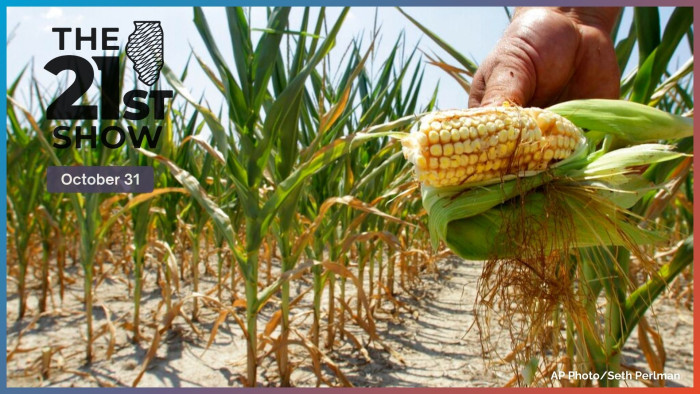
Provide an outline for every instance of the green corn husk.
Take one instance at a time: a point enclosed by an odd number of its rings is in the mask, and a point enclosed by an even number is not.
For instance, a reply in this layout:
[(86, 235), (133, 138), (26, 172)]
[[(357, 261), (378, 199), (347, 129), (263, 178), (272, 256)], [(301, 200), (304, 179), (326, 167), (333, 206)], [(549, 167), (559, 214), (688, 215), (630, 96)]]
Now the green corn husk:
[[(434, 248), (441, 239), (456, 253), (464, 258), (478, 260), (512, 257), (523, 250), (511, 233), (522, 234), (533, 228), (533, 223), (539, 223), (534, 235), (541, 249), (551, 251), (564, 248), (609, 245), (649, 244), (662, 241), (661, 234), (637, 227), (637, 219), (626, 211), (648, 192), (663, 186), (654, 184), (638, 174), (640, 167), (685, 156), (673, 150), (673, 146), (668, 144), (639, 144), (643, 142), (673, 139), (692, 136), (692, 120), (669, 114), (647, 106), (616, 100), (578, 100), (556, 105), (554, 111), (572, 120), (578, 127), (620, 137), (633, 146), (608, 151), (604, 148), (594, 151), (593, 143), (588, 143), (572, 156), (554, 165), (547, 171), (533, 176), (510, 179), (497, 184), (479, 186), (440, 188), (423, 187), (423, 203), (428, 213), (431, 238)], [(559, 228), (564, 225), (561, 213), (569, 221), (568, 230)], [(618, 110), (620, 117), (612, 116)]]
[[(605, 199), (591, 200), (590, 191), (583, 191), (576, 195), (573, 188), (565, 192), (561, 191), (533, 192), (524, 197), (511, 200), (504, 204), (467, 219), (451, 221), (448, 225), (445, 240), (448, 247), (463, 258), (474, 260), (485, 260), (496, 257), (501, 258), (513, 258), (525, 252), (547, 255), (556, 250), (563, 250), (573, 247), (584, 247), (602, 245), (624, 246), (632, 242), (636, 244), (647, 244), (664, 240), (659, 235), (651, 231), (638, 228), (631, 217), (615, 206), (607, 203)], [(556, 212), (552, 212), (552, 206), (560, 205)]]
[(649, 106), (628, 101), (599, 99), (588, 99), (586, 100), (574, 100), (554, 105), (547, 109), (568, 119), (576, 125), (592, 134), (614, 135), (622, 139), (629, 144), (636, 144), (661, 140), (679, 139), (693, 135), (693, 119), (671, 114)]

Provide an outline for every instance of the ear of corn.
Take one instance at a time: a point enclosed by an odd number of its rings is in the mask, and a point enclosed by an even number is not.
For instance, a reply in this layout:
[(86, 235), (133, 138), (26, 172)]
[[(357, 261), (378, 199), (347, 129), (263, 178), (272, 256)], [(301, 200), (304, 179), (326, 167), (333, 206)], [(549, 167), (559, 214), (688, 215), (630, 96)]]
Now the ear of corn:
[[(454, 251), (464, 258), (483, 259), (506, 256), (515, 252), (495, 237), (504, 229), (504, 213), (522, 208), (534, 218), (548, 213), (537, 197), (538, 189), (547, 183), (555, 186), (548, 189), (573, 215), (575, 234), (567, 242), (572, 246), (615, 245), (652, 243), (660, 239), (651, 232), (639, 229), (625, 210), (635, 204), (646, 192), (661, 187), (638, 175), (639, 167), (683, 157), (669, 144), (643, 144), (609, 151), (605, 145), (596, 152), (579, 125), (584, 124), (606, 133), (612, 131), (626, 140), (645, 141), (692, 135), (692, 121), (649, 107), (612, 100), (579, 100), (560, 105), (556, 111), (572, 116), (573, 122), (558, 114), (537, 108), (526, 109), (507, 106), (433, 113), (422, 119), (421, 127), (402, 139), (404, 155), (415, 166), (416, 176), (423, 186), (423, 203), (428, 213), (431, 238), (434, 248), (441, 239)], [(590, 218), (588, 205), (580, 203), (582, 194), (595, 200), (597, 218)], [(594, 110), (605, 108), (605, 123), (591, 120), (595, 115)], [(475, 141), (480, 150), (476, 162), (465, 161), (464, 156), (473, 157)], [(617, 107), (623, 115), (619, 118), (610, 117)], [(661, 120), (658, 128), (648, 125), (653, 119)], [(561, 248), (562, 244), (552, 241), (548, 247)], [(465, 154), (465, 143), (471, 147), (472, 152)], [(489, 156), (489, 150), (504, 153)], [(480, 145), (487, 140), (485, 152)], [(641, 135), (633, 138), (636, 129)], [(580, 190), (580, 195), (570, 191)]]
[(453, 186), (466, 186), (493, 183), (518, 175), (533, 175), (546, 169), (552, 164), (570, 156), (583, 145), (584, 139), (581, 130), (568, 120), (554, 113), (536, 108), (521, 108), (506, 105), (499, 107), (437, 112), (426, 116), (422, 119), (420, 128), (402, 140), (405, 157), (416, 166), (416, 177), (426, 185), (438, 187)]

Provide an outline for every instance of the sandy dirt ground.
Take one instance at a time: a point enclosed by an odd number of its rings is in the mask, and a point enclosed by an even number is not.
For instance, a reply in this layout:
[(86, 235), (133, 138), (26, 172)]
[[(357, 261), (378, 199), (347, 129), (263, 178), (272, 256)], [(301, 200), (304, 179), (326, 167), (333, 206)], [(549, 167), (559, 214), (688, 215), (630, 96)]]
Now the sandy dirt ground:
[[(373, 342), (359, 350), (350, 340), (338, 340), (329, 356), (353, 385), (364, 387), (500, 387), (510, 381), (517, 369), (495, 358), (484, 359), (478, 329), (473, 325), (476, 282), (481, 272), (481, 264), (452, 258), (439, 263), (436, 272), (424, 274), (422, 283), (412, 296), (400, 296), (399, 301), (405, 305), (398, 312), (387, 305), (376, 316), (377, 330), (383, 343)], [(139, 373), (155, 330), (154, 315), (161, 297), (157, 289), (148, 288), (143, 296), (142, 313), (144, 341), (135, 345), (123, 325), (131, 319), (132, 302), (124, 282), (107, 279), (97, 287), (94, 311), (96, 332), (106, 332), (94, 342), (94, 362), (84, 366), (84, 316), (82, 312), (82, 289), (79, 281), (69, 287), (63, 305), (38, 318), (35, 299), (29, 299), (29, 317), (17, 322), (17, 299), (14, 293), (8, 294), (7, 338), (8, 358), (7, 366), (8, 386), (130, 386)], [(245, 343), (240, 329), (231, 317), (221, 325), (211, 346), (206, 350), (209, 333), (219, 314), (211, 308), (201, 308), (197, 332), (182, 318), (176, 319), (173, 327), (164, 334), (156, 353), (139, 382), (139, 387), (187, 387), (242, 386), (241, 374), (245, 371)], [(663, 296), (648, 321), (661, 333), (667, 356), (665, 373), (679, 373), (680, 379), (667, 381), (667, 386), (693, 386), (693, 312)], [(291, 346), (291, 361), (300, 365), (292, 374), (292, 384), (296, 386), (316, 386), (317, 380), (309, 365), (308, 353), (301, 347)], [(639, 348), (635, 333), (626, 346), (623, 355), (623, 363), (645, 371), (649, 368)], [(278, 374), (272, 357), (267, 357), (258, 371), (260, 385), (276, 385)], [(310, 308), (304, 307), (303, 302), (292, 314), (293, 324), (302, 335), (306, 335), (311, 319)], [(40, 373), (42, 349), (51, 356), (49, 376), (43, 380)], [(110, 340), (108, 319), (116, 329), (113, 354), (107, 359)], [(505, 339), (498, 341), (498, 352), (504, 355), (510, 350), (510, 343)], [(272, 303), (262, 311), (262, 322), (276, 309)], [(356, 329), (351, 331), (360, 342), (367, 345), (367, 337)], [(331, 370), (323, 366), (323, 372), (330, 382), (338, 383)], [(640, 381), (623, 381), (622, 386), (641, 386)], [(201, 289), (211, 288), (213, 283), (203, 282)], [(153, 283), (155, 278), (151, 274), (145, 281)], [(189, 290), (183, 287), (181, 294), (187, 294)]]

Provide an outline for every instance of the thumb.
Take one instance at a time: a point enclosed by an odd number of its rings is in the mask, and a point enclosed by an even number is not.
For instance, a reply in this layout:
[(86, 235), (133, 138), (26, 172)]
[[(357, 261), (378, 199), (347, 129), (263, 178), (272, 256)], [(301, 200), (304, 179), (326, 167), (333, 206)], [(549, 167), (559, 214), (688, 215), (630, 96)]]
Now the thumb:
[(519, 59), (508, 58), (494, 62), (490, 56), (480, 67), (474, 77), (469, 102), (470, 107), (501, 105), (505, 100), (520, 106), (526, 105), (532, 98), (535, 88), (535, 72), (534, 67), (528, 65), (526, 61)]

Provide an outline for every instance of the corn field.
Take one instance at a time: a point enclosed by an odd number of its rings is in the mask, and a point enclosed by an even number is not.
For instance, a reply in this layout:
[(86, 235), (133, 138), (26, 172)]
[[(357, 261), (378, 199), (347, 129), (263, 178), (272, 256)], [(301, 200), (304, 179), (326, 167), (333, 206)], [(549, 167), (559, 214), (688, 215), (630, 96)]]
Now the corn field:
[[(605, 125), (616, 113), (605, 102), (585, 113), (572, 103), (550, 109), (583, 131), (566, 142), (566, 152), (544, 156), (548, 161), (575, 154), (585, 133), (587, 147), (602, 153), (634, 138), (658, 145), (653, 156), (618, 158), (636, 178), (620, 187), (636, 197), (624, 208), (629, 221), (605, 222), (594, 212), (588, 241), (555, 240), (557, 233), (566, 238), (586, 218), (559, 212), (608, 211), (582, 192), (595, 184), (564, 165), (541, 174), (580, 181), (582, 187), (549, 183), (544, 175), (525, 178), (510, 192), (503, 180), (448, 196), (456, 204), (440, 212), (445, 193), (426, 191), (425, 186), (446, 186), (448, 181), (427, 174), (431, 158), (405, 157), (402, 148), (425, 114), (436, 112), (437, 87), (423, 84), (425, 73), (441, 73), (460, 82), (466, 99), (477, 65), (407, 13), (405, 18), (448, 54), (448, 59), (407, 47), (401, 36), (394, 39), (389, 57), (375, 60), (376, 33), (367, 43), (357, 39), (348, 48), (333, 48), (350, 10), (331, 20), (323, 8), (304, 8), (300, 26), (290, 24), (290, 8), (269, 8), (266, 28), (253, 27), (246, 8), (225, 8), (230, 37), (214, 37), (203, 9), (193, 8), (193, 22), (208, 53), (193, 53), (185, 69), (163, 68), (158, 85), (172, 87), (176, 95), (167, 102), (161, 135), (155, 148), (137, 146), (54, 149), (51, 132), (60, 122), (47, 118), (46, 107), (57, 95), (42, 91), (28, 70), (17, 76), (7, 89), (7, 242), (8, 332), (7, 352), (8, 374), (24, 384), (61, 385), (54, 377), (68, 373), (82, 376), (93, 385), (111, 385), (89, 368), (91, 364), (113, 358), (124, 346), (142, 349), (134, 379), (121, 383), (138, 387), (160, 351), (186, 327), (191, 340), (206, 349), (231, 332), (246, 358), (214, 368), (229, 369), (233, 386), (353, 386), (338, 349), (345, 347), (371, 364), (380, 352), (400, 360), (377, 322), (412, 313), (405, 300), (419, 295), (422, 280), (438, 271), (438, 261), (463, 258), (484, 262), (474, 309), (485, 358), (496, 350), (489, 334), (499, 325), (510, 333), (509, 354), (500, 356), (514, 368), (508, 386), (617, 386), (616, 379), (552, 380), (552, 371), (623, 372), (622, 348), (635, 331), (649, 371), (663, 374), (666, 357), (662, 336), (649, 321), (654, 302), (666, 296), (693, 310), (693, 57), (679, 66), (670, 61), (679, 46), (694, 42), (692, 9), (676, 8), (665, 26), (660, 25), (658, 8), (629, 8), (633, 21), (629, 32), (615, 30), (617, 59), (623, 71), (620, 102), (641, 104), (655, 110), (648, 118), (628, 120), (629, 135), (610, 137)], [(156, 189), (145, 194), (47, 193), (45, 185), (47, 166), (153, 166)], [(48, 343), (37, 347), (22, 341), (26, 332), (54, 330), (56, 322), (69, 322), (82, 339), (78, 353)], [(192, 67), (202, 69), (225, 104), (218, 109), (191, 94), (187, 76)], [(152, 115), (141, 121), (96, 119), (88, 125), (139, 128), (156, 125)], [(662, 111), (691, 130), (689, 135), (665, 130), (655, 119)], [(523, 229), (536, 218), (565, 217), (535, 235)], [(437, 156), (474, 150), (473, 144), (449, 143), (432, 149)], [(504, 237), (520, 243), (495, 255), (480, 248)], [(556, 188), (574, 199), (552, 206), (545, 196)], [(329, 52), (346, 51), (341, 63), (330, 66)], [(124, 53), (120, 54), (120, 83), (129, 71)], [(520, 211), (526, 197), (544, 203)], [(59, 359), (81, 360), (79, 368), (67, 368)], [(639, 55), (639, 65), (628, 65), (634, 47)], [(420, 103), (420, 92), (431, 91), (433, 100)], [(600, 233), (616, 233), (621, 228), (631, 235), (600, 237)], [(223, 45), (232, 45), (233, 58), (223, 57)], [(298, 370), (309, 371), (310, 379), (293, 378)], [(651, 386), (664, 386), (664, 378), (643, 382)], [(84, 103), (96, 102), (97, 97), (82, 97)], [(545, 255), (533, 245), (550, 247)]]

